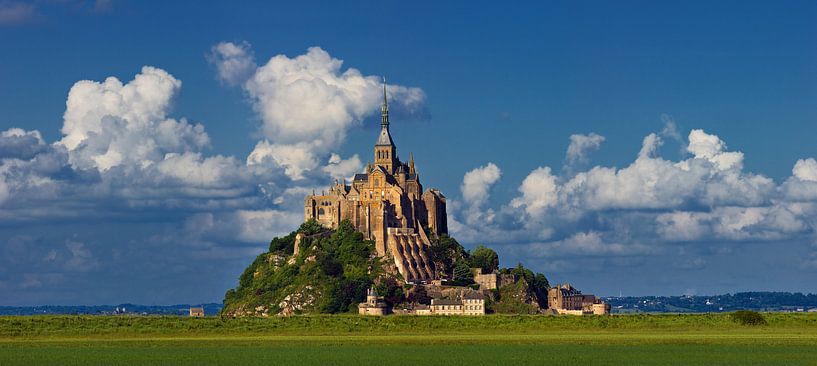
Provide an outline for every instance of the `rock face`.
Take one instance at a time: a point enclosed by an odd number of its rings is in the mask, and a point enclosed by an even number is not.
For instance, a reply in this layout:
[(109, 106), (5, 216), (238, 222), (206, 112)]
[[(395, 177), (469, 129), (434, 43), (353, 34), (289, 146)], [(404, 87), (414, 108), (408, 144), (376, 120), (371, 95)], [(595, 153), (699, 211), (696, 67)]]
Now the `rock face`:
[(492, 310), (497, 313), (522, 314), (535, 314), (541, 312), (538, 300), (536, 294), (531, 291), (528, 284), (525, 279), (518, 279), (516, 282), (503, 285), (495, 293), (494, 303), (492, 305)]
[(314, 288), (311, 286), (305, 286), (303, 290), (288, 295), (278, 304), (279, 312), (275, 315), (284, 316), (290, 316), (312, 307), (315, 303), (316, 295), (312, 293)]

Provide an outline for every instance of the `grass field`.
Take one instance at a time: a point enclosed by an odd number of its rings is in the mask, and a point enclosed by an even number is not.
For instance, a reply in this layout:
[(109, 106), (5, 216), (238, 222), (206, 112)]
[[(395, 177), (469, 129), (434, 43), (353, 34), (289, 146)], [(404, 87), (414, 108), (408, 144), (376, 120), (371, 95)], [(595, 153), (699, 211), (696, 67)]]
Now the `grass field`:
[(633, 315), (600, 317), (490, 316), (475, 318), (451, 317), (416, 317), (300, 316), (288, 318), (222, 320), (217, 318), (46, 316), (24, 317), (0, 317), (0, 365), (120, 365), (143, 364), (205, 365), (218, 364), (255, 365), (459, 365), (535, 365), (560, 363), (600, 365), (817, 365), (817, 314), (765, 314), (768, 325), (750, 327), (736, 324), (725, 314)]

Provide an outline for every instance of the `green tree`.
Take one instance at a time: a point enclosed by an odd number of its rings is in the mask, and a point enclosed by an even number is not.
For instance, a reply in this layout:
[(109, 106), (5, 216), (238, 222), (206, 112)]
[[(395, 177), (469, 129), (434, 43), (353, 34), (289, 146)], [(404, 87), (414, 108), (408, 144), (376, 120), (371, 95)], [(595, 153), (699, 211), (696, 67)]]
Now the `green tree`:
[(453, 269), (456, 262), (461, 259), (467, 258), (468, 254), (460, 243), (459, 243), (453, 238), (445, 234), (443, 234), (433, 240), (429, 248), (429, 252), (430, 258), (440, 272), (446, 275), (452, 274)]
[(459, 286), (465, 286), (473, 283), (473, 274), (466, 260), (460, 260), (454, 265), (453, 274), (453, 284)]
[(483, 273), (490, 273), (499, 268), (499, 257), (495, 251), (482, 245), (479, 245), (470, 252), (469, 260), (471, 268), (480, 268)]
[(311, 235), (319, 233), (327, 230), (321, 226), (316, 220), (311, 218), (303, 223), (296, 232), (302, 233), (306, 235)]

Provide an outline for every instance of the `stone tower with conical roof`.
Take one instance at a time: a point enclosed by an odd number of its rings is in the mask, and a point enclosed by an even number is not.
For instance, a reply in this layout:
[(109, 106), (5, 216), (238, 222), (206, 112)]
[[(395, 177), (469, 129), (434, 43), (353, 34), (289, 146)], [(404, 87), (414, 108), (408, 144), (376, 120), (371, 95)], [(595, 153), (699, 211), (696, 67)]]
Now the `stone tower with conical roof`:
[(423, 192), (412, 154), (407, 164), (400, 161), (389, 128), (390, 123), (387, 91), (384, 78), (381, 112), (381, 129), (374, 147), (374, 163), (367, 165), (365, 172), (355, 175), (350, 184), (335, 181), (328, 193), (307, 195), (304, 202), (304, 220), (315, 219), (325, 227), (334, 228), (343, 220), (349, 220), (367, 239), (374, 240), (378, 255), (386, 258), (407, 282), (425, 281), (437, 278), (436, 271), (426, 252), (430, 242), (425, 230), (435, 235), (447, 233), (446, 199), (439, 190), (431, 189)]
[(394, 172), (395, 163), (397, 160), (397, 152), (389, 131), (389, 113), (385, 79), (384, 77), (383, 90), (383, 100), (381, 108), (381, 130), (374, 148), (375, 158), (375, 164), (382, 167), (392, 175)]

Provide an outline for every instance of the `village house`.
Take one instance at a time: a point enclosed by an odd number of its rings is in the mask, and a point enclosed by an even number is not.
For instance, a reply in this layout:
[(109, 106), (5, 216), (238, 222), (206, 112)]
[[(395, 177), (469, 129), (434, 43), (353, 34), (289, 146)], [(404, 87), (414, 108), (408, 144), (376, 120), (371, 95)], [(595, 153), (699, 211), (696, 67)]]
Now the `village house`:
[(203, 307), (192, 307), (190, 308), (189, 309), (189, 316), (192, 317), (204, 317), (205, 315)]
[(568, 283), (556, 286), (548, 290), (548, 308), (558, 314), (577, 315), (602, 315), (610, 313), (610, 304), (605, 303), (595, 296), (587, 294), (583, 294), (577, 289), (573, 287)]

